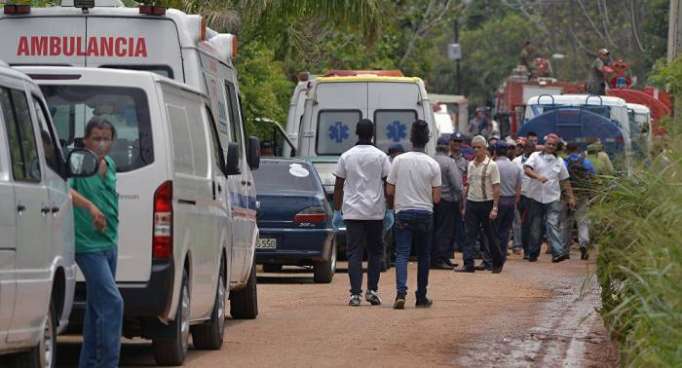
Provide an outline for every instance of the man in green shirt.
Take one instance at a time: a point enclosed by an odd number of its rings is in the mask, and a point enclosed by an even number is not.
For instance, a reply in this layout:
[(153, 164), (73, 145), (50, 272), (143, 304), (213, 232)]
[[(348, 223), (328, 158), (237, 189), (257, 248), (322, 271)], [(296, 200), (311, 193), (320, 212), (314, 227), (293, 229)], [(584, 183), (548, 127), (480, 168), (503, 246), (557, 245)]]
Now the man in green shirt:
[(92, 177), (71, 180), (71, 194), (73, 198), (76, 242), (76, 261), (86, 280), (87, 305), (84, 320), (83, 339), (78, 368), (94, 367), (111, 368), (118, 366), (123, 314), (123, 300), (115, 282), (117, 258), (118, 224), (118, 196), (116, 190), (116, 167), (114, 162), (108, 155), (116, 135), (115, 128), (109, 121), (96, 116), (89, 121), (85, 130), (84, 145), (99, 157), (99, 174)]

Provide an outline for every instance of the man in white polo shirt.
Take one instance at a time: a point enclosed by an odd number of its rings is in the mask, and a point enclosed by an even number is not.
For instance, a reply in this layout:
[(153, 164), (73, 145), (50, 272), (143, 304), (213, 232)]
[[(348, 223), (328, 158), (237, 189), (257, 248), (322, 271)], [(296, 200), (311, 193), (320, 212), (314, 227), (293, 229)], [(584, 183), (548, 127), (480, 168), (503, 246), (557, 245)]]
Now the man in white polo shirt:
[(529, 262), (537, 261), (542, 241), (543, 229), (546, 228), (548, 241), (552, 252), (552, 262), (560, 262), (569, 258), (569, 250), (563, 247), (560, 224), (561, 202), (561, 192), (562, 186), (566, 194), (569, 208), (575, 208), (575, 200), (569, 180), (569, 174), (563, 159), (556, 154), (560, 138), (555, 134), (549, 134), (546, 138), (542, 151), (533, 153), (524, 164), (524, 173), (532, 179), (528, 186), (527, 195), (530, 200), (529, 213), (530, 228), (529, 251)]
[[(334, 173), (336, 177), (334, 200), (334, 222), (338, 227), (342, 211), (343, 221), (346, 225), (346, 236), (348, 263), (348, 271), (351, 285), (349, 306), (359, 306), (361, 301), (363, 273), (362, 265), (365, 248), (368, 254), (367, 288), (365, 299), (372, 305), (381, 305), (381, 300), (378, 294), (378, 287), (384, 251), (383, 237), (384, 227), (389, 228), (393, 225), (393, 210), (387, 210), (384, 181), (390, 172), (390, 164), (388, 156), (372, 144), (374, 125), (369, 119), (364, 119), (357, 123), (356, 132), (359, 139), (356, 145), (341, 155)], [(393, 208), (389, 202), (388, 207)]]

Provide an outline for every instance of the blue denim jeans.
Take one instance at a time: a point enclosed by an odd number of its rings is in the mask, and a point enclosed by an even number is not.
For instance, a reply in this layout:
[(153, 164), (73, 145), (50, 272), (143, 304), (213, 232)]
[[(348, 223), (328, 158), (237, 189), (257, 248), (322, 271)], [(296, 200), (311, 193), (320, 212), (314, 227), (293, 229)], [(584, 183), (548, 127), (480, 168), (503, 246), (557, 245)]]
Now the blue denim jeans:
[(557, 257), (563, 255), (568, 252), (563, 245), (563, 238), (561, 230), (560, 219), (562, 207), (561, 201), (557, 201), (546, 204), (541, 203), (531, 199), (529, 211), (530, 223), (529, 259), (538, 259), (543, 238), (543, 230), (546, 231), (548, 242), (551, 248), (553, 257)]
[(433, 215), (431, 212), (422, 210), (406, 210), (399, 212), (396, 216), (395, 236), (396, 250), (396, 288), (398, 294), (405, 294), (407, 290), (407, 266), (413, 241), (415, 246), (418, 260), (417, 297), (425, 297), (427, 292), (430, 262), (432, 234), (433, 228)]
[(118, 367), (121, 341), (123, 310), (123, 300), (115, 282), (115, 278), (117, 259), (117, 249), (112, 249), (104, 251), (76, 254), (76, 261), (86, 280), (86, 288), (87, 304), (84, 318), (83, 339), (79, 362), (79, 368), (111, 368)]
[(503, 260), (506, 260), (508, 245), (510, 238), (510, 234), (514, 220), (516, 210), (515, 199), (514, 197), (500, 197), (498, 208), (498, 213), (495, 224), (498, 242)]

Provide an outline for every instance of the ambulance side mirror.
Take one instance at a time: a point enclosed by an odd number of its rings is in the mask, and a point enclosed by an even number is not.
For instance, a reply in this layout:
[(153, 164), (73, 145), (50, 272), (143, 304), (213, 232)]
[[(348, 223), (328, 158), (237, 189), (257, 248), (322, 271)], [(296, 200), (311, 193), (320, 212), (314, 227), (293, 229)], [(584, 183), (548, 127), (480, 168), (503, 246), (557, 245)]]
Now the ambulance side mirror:
[(248, 163), (251, 169), (254, 170), (258, 169), (260, 165), (260, 142), (257, 137), (251, 136), (248, 141)]
[(241, 174), (239, 163), (239, 157), (240, 159), (239, 150), (240, 146), (236, 143), (228, 143), (225, 164), (225, 176), (237, 175)]

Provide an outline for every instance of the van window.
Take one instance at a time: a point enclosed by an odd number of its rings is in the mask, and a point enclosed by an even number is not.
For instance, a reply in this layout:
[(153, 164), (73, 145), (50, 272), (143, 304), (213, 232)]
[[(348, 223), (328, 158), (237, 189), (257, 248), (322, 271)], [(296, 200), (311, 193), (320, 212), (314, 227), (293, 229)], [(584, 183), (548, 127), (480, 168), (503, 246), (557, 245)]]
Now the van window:
[(417, 118), (417, 112), (413, 110), (376, 110), (374, 116), (375, 126), (376, 130), (375, 143), (378, 148), (385, 152), (394, 144), (401, 144), (405, 147), (409, 141), (410, 130), (413, 123)]
[(235, 86), (230, 82), (226, 82), (226, 87), (229, 99), (228, 104), (230, 122), (231, 142), (238, 143), (240, 147), (242, 146), (243, 138), (241, 130), (242, 121), (239, 112), (239, 108), (240, 104), (237, 95)]
[(13, 176), (15, 181), (24, 182), (39, 182), (41, 179), (41, 171), (34, 129), (30, 115), (29, 107), (26, 96), (23, 92), (4, 88), (0, 88), (0, 102), (4, 119), (6, 123), (6, 128), (8, 139)]
[(218, 136), (217, 128), (210, 108), (207, 105), (205, 108), (205, 113), (208, 119), (209, 123), (209, 131), (211, 138), (211, 142), (212, 146), (211, 153), (213, 156), (216, 163), (221, 169), (225, 167), (225, 164), (223, 154)]
[(141, 89), (136, 88), (101, 86), (85, 86), (43, 85), (41, 88), (50, 108), (50, 112), (58, 131), (59, 137), (63, 145), (71, 147), (77, 138), (83, 138), (88, 121), (94, 116), (99, 116), (105, 118), (115, 127), (117, 135), (112, 147), (110, 155), (116, 163), (118, 172), (128, 172), (151, 164), (154, 160), (151, 126), (148, 100), (145, 92)]
[(193, 149), (191, 145), (190, 132), (188, 121), (188, 117), (185, 108), (167, 104), (166, 107), (171, 126), (173, 145), (174, 168), (176, 172), (190, 175), (194, 175), (194, 167)]
[(34, 107), (40, 128), (40, 133), (43, 145), (43, 149), (45, 156), (46, 163), (54, 172), (58, 174), (62, 172), (62, 162), (63, 158), (59, 149), (60, 146), (50, 125), (47, 111), (43, 104), (37, 96), (33, 95)]
[(321, 110), (318, 115), (317, 138), (316, 151), (318, 155), (339, 155), (352, 147), (357, 142), (357, 138), (355, 134), (355, 129), (358, 122), (362, 117), (360, 110)]

